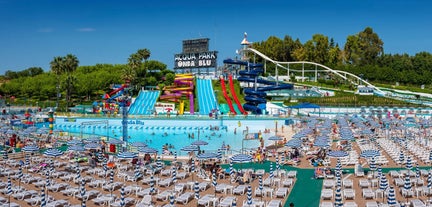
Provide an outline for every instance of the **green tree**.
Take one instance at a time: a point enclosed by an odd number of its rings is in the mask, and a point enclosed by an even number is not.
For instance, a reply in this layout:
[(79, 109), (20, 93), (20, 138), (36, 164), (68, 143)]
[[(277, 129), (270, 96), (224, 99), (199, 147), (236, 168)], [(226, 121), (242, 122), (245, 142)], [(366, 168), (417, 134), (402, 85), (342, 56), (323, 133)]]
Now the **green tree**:
[(377, 63), (378, 59), (383, 53), (383, 41), (379, 38), (378, 34), (375, 33), (372, 28), (368, 27), (361, 32), (355, 35), (348, 36), (344, 49), (345, 51), (345, 57), (348, 62), (357, 65), (366, 65), (370, 64), (372, 65)]

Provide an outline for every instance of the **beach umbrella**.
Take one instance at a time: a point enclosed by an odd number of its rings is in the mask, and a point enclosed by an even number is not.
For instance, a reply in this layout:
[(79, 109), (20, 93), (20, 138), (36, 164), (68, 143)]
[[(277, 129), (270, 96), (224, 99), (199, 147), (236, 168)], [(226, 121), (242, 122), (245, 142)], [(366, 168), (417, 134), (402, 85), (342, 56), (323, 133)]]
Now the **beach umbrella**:
[(409, 171), (413, 168), (412, 163), (411, 156), (408, 156), (406, 163), (406, 169), (410, 170)]
[(377, 150), (363, 150), (360, 155), (360, 157), (366, 158), (370, 158), (375, 157), (380, 155), (380, 152)]
[(279, 141), (283, 140), (283, 138), (278, 136), (272, 136), (268, 138), (268, 140), (273, 141), (274, 141), (274, 145), (276, 146), (277, 145), (277, 141)]
[(20, 187), (20, 183), (23, 176), (22, 165), (19, 165), (18, 170), (17, 178), (19, 179), (19, 189)]
[(402, 150), (401, 150), (399, 154), (399, 161), (401, 164), (401, 166), (404, 162), (405, 158), (405, 156)]
[(181, 147), (181, 151), (191, 152), (194, 151), (196, 152), (199, 151), (199, 147), (196, 145), (189, 145), (187, 146), (186, 146), (182, 148)]
[(173, 193), (169, 196), (170, 202), (169, 203), (171, 207), (173, 207), (175, 202), (174, 193)]
[(195, 172), (195, 161), (196, 160), (192, 159), (191, 164), (191, 169), (190, 167), (191, 173), (193, 173)]
[(125, 192), (124, 185), (122, 185), (120, 195), (121, 193), (120, 197), (121, 195), (120, 200), (120, 206), (123, 207), (125, 206)]
[(217, 152), (217, 157), (219, 160), (220, 162), (222, 158), (222, 153), (221, 149), (218, 149)]
[(69, 141), (68, 140), (67, 145), (80, 145), (84, 143), (82, 141), (77, 139), (74, 139)]
[(8, 152), (5, 150), (3, 153), (3, 159), (6, 160), (8, 159)]
[(101, 137), (99, 136), (92, 136), (84, 140), (87, 142), (96, 143), (101, 141)]
[(429, 156), (429, 162), (430, 160), (432, 164), (432, 151), (431, 149)]
[(155, 187), (155, 181), (153, 175), (151, 175), (150, 182), (150, 194), (153, 194), (155, 191), (154, 185)]
[(172, 170), (172, 179), (173, 183), (176, 183), (177, 179), (176, 174), (177, 174), (177, 170), (178, 169), (174, 168)]
[(137, 180), (142, 177), (142, 174), (140, 170), (140, 166), (137, 164), (135, 164), (135, 172), (134, 173), (136, 181)]
[(108, 169), (108, 165), (107, 167), (108, 163), (108, 159), (104, 157), (103, 162), (104, 177), (106, 178)]
[(138, 147), (138, 152), (143, 153), (149, 154), (153, 154), (158, 153), (158, 150), (155, 149), (150, 147)]
[(54, 148), (52, 149), (47, 149), (44, 153), (45, 156), (52, 157), (57, 157), (63, 155), (63, 152), (58, 149)]
[(41, 207), (45, 207), (46, 205), (46, 201), (45, 188), (43, 187), (41, 187), (41, 195), (40, 193), (41, 199)]
[(378, 165), (377, 172), (377, 177), (380, 178), (381, 178), (381, 177), (383, 173), (382, 174), (382, 169), (381, 165)]
[(200, 197), (200, 190), (198, 181), (195, 181), (194, 188), (195, 196), (194, 196), (197, 201)]
[(252, 201), (252, 189), (251, 185), (248, 185), (247, 192), (247, 205), (250, 206), (251, 206), (253, 202)]
[(341, 187), (339, 186), (336, 187), (335, 196), (335, 205), (336, 207), (340, 207), (343, 206), (342, 198)]
[(279, 172), (280, 168), (279, 162), (279, 158), (277, 156), (275, 162), (276, 160), (276, 171)]
[(386, 174), (382, 174), (380, 178), (380, 189), (384, 191), (388, 188), (388, 184), (387, 179), (385, 175)]
[(270, 165), (269, 169), (270, 177), (269, 175), (270, 179), (274, 179), (272, 178), (274, 177), (272, 164), (270, 161)]
[(387, 204), (391, 206), (393, 206), (397, 204), (395, 191), (394, 190), (393, 186), (390, 186), (389, 191), (387, 197)]
[(28, 146), (24, 146), (22, 149), (23, 152), (37, 152), (39, 151), (39, 147), (35, 145), (26, 145)]
[(86, 203), (86, 199), (84, 199), (85, 193), (86, 195), (86, 191), (85, 184), (86, 184), (84, 179), (81, 179), (81, 185), (80, 192), (82, 200), (82, 205), (83, 207), (87, 204), (84, 203)]
[(412, 187), (411, 184), (410, 178), (408, 172), (407, 175), (406, 174), (405, 179), (404, 186), (403, 186), (405, 190), (409, 191), (409, 189), (410, 191)]
[(160, 156), (157, 157), (156, 165), (158, 169), (162, 169), (162, 162)]
[(212, 186), (213, 184), (215, 195), (216, 193), (217, 179), (216, 173), (215, 169), (213, 169), (212, 176)]
[(370, 161), (369, 166), (371, 171), (375, 171), (377, 169), (375, 159), (373, 156)]
[(114, 172), (112, 168), (110, 171), (110, 178), (109, 183), (113, 183), (114, 181)]
[(120, 145), (124, 143), (123, 141), (116, 139), (112, 138), (110, 139), (109, 139), (108, 143), (111, 144), (116, 145)]
[(10, 196), (12, 193), (12, 184), (10, 176), (8, 176), (7, 185), (7, 189), (6, 194)]
[(234, 163), (244, 163), (252, 161), (252, 157), (251, 155), (243, 154), (236, 154), (231, 157), (231, 161)]
[(117, 155), (118, 158), (121, 159), (133, 159), (138, 157), (138, 154), (133, 152), (131, 152), (125, 151), (127, 152), (122, 152)]
[(301, 147), (302, 143), (302, 140), (298, 139), (292, 139), (288, 141), (285, 145), (287, 147), (293, 148), (297, 148)]
[(85, 151), (85, 148), (83, 146), (79, 145), (72, 145), (68, 146), (67, 150), (69, 151), (73, 151), (80, 152)]
[(84, 145), (84, 148), (89, 150), (92, 149), (99, 149), (103, 146), (101, 144), (93, 142), (89, 143), (88, 143)]
[(261, 193), (261, 199), (262, 201), (263, 187), (263, 180), (262, 175), (259, 175), (259, 186), (258, 187)]
[(202, 141), (203, 140), (198, 140), (193, 142), (192, 141), (191, 145), (201, 146), (206, 145), (208, 145), (208, 142)]
[(337, 158), (344, 157), (348, 156), (348, 153), (345, 151), (336, 150), (334, 151), (330, 151), (328, 154), (328, 156)]
[(131, 146), (136, 147), (147, 147), (148, 145), (146, 143), (142, 142), (133, 142), (131, 145)]
[(75, 181), (76, 181), (80, 180), (81, 176), (81, 169), (78, 162), (75, 163), (77, 163), (75, 167), (76, 176), (75, 177)]
[(178, 152), (174, 151), (174, 158), (173, 162), (176, 163), (177, 161), (177, 153)]
[(232, 207), (236, 207), (237, 203), (236, 205), (236, 200), (238, 199), (233, 199), (233, 201), (231, 205)]
[(28, 154), (25, 154), (25, 166), (29, 166), (30, 164), (30, 158)]
[(46, 187), (51, 186), (50, 178), (50, 174), (48, 168), (45, 173), (46, 177), (46, 186), (48, 186)]

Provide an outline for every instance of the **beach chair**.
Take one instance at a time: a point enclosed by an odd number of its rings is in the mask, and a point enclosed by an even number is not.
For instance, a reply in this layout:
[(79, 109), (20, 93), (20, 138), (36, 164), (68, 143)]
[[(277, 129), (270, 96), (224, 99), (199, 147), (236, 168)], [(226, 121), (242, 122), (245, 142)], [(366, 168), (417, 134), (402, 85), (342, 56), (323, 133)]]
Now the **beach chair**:
[(327, 201), (323, 201), (322, 203), (321, 201), (320, 207), (333, 207), (334, 206), (332, 202)]
[[(135, 203), (135, 199), (134, 198), (126, 197), (124, 200), (125, 205), (124, 206), (129, 206)], [(122, 206), (121, 203), (121, 199), (119, 198), (117, 198), (115, 202), (110, 204), (111, 207), (120, 207)]]
[(285, 198), (287, 196), (288, 192), (288, 188), (282, 187), (280, 188), (278, 188), (275, 194), (276, 198), (280, 197)]
[(324, 200), (328, 199), (326, 200), (328, 200), (332, 199), (334, 194), (333, 195), (333, 190), (331, 189), (322, 189), (321, 194), (321, 198)]
[(158, 184), (160, 187), (169, 187), (172, 183), (173, 185), (173, 181), (172, 178), (167, 178), (165, 179), (160, 181)]
[(147, 207), (153, 205), (152, 196), (150, 195), (145, 195), (142, 200), (137, 203), (136, 203), (135, 207), (141, 206), (143, 207)]
[(358, 207), (357, 203), (356, 203), (353, 201), (347, 201), (344, 203), (344, 207)]
[(219, 199), (213, 194), (207, 194), (202, 197), (198, 199), (198, 204), (199, 206), (203, 206), (208, 207), (212, 205), (210, 204), (214, 204), (211, 206), (216, 206), (217, 202)]
[(24, 200), (25, 198), (33, 196), (33, 195), (37, 195), (38, 193), (37, 191), (33, 190), (27, 190), (29, 191), (24, 191), (13, 194), (12, 195), (15, 199), (20, 200)]
[(354, 201), (355, 197), (355, 193), (354, 189), (345, 189), (344, 188), (343, 193), (345, 199), (353, 199)]
[(267, 204), (266, 207), (282, 207), (282, 201), (280, 200), (275, 200), (274, 199), (270, 200)]
[(366, 203), (366, 207), (379, 207), (378, 203), (375, 201), (367, 201)]
[(364, 199), (374, 199), (375, 195), (373, 191), (371, 190), (373, 189), (367, 188), (363, 189), (362, 190), (362, 195)]
[(116, 195), (114, 194), (100, 194), (95, 198), (94, 198), (91, 200), (94, 204), (99, 205), (106, 205), (111, 202), (115, 201)]
[(224, 198), (223, 198), (219, 204), (219, 207), (231, 207), (234, 201), (237, 201), (237, 198), (234, 196), (229, 196)]
[(194, 195), (194, 193), (190, 192), (186, 192), (182, 194), (179, 197), (175, 198), (175, 202), (177, 203), (181, 203), (185, 205), (191, 200), (193, 199)]
[(168, 200), (169, 196), (173, 194), (175, 194), (175, 192), (171, 190), (166, 190), (156, 195), (156, 200), (159, 200), (164, 201)]
[(233, 194), (236, 195), (244, 195), (246, 193), (247, 187), (246, 185), (240, 185), (236, 187), (233, 189)]
[(198, 186), (200, 190), (200, 191), (204, 191), (208, 189), (210, 186), (210, 182), (209, 182), (203, 181), (205, 182), (200, 182)]

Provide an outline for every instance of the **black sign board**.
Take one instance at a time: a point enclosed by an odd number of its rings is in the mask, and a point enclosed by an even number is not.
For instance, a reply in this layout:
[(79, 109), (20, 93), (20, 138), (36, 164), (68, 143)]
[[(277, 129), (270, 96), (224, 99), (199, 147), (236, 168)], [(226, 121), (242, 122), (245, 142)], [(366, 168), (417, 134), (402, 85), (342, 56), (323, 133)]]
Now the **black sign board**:
[(189, 68), (207, 68), (216, 67), (217, 59), (217, 51), (206, 51), (208, 52), (192, 53), (185, 53), (177, 54), (174, 56), (175, 62), (174, 68), (176, 69)]
[(183, 53), (196, 53), (205, 52), (209, 51), (209, 38), (199, 38), (201, 39), (183, 40)]

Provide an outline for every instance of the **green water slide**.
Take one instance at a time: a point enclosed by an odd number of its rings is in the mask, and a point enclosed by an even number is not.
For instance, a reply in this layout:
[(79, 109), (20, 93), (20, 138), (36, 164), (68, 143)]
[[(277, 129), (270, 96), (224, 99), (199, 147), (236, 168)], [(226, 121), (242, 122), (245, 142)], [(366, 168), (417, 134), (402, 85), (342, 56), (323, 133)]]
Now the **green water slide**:
[(237, 104), (233, 104), (233, 107), (235, 111), (238, 115), (241, 115), (242, 114), (240, 109), (239, 109)]
[(228, 113), (230, 110), (228, 104), (219, 104), (219, 108), (220, 112), (224, 114), (228, 114)]

